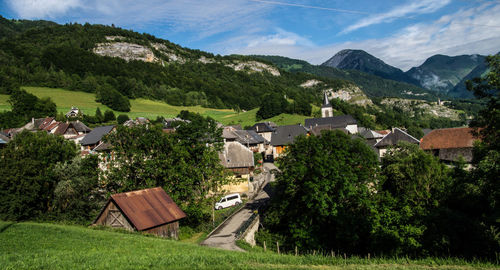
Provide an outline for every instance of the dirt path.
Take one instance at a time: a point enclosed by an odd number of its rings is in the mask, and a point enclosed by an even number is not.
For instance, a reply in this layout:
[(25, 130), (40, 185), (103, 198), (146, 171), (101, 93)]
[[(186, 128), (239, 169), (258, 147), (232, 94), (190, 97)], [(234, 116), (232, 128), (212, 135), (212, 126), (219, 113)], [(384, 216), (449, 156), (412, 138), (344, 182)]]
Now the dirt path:
[(254, 199), (246, 203), (246, 205), (223, 224), (205, 240), (200, 245), (215, 247), (228, 250), (244, 251), (235, 244), (237, 231), (244, 222), (249, 219), (255, 209), (270, 199), (269, 193), (268, 182), (274, 180), (274, 176), (271, 172), (271, 170), (276, 168), (273, 164), (265, 163), (264, 166), (263, 177), (265, 177), (266, 181), (263, 185), (263, 187)]

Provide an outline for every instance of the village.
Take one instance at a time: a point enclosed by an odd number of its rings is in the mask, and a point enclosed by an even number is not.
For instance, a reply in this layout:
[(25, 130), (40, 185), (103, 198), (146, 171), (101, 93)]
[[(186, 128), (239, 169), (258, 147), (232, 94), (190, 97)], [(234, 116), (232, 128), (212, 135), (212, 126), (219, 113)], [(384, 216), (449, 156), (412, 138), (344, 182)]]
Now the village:
[[(471, 128), (466, 127), (426, 130), (423, 138), (419, 140), (410, 135), (403, 129), (395, 127), (390, 130), (372, 130), (357, 125), (356, 119), (350, 115), (335, 116), (329, 100), (325, 92), (320, 118), (308, 118), (302, 124), (279, 126), (271, 122), (260, 122), (245, 130), (239, 125), (225, 126), (218, 124), (218, 128), (222, 129), (223, 148), (219, 153), (220, 164), (232, 175), (233, 181), (219, 189), (225, 194), (235, 194), (249, 198), (251, 203), (256, 196), (261, 196), (266, 185), (274, 179), (274, 172), (279, 169), (272, 163), (287, 153), (287, 148), (299, 136), (321, 136), (322, 132), (337, 130), (355, 139), (361, 139), (381, 160), (388, 148), (397, 146), (401, 142), (418, 145), (423, 150), (430, 153), (449, 166), (460, 159), (470, 165), (475, 138)], [(177, 239), (179, 234), (179, 221), (187, 216), (161, 187), (158, 187), (111, 195), (106, 205), (95, 219), (93, 224), (144, 232)], [(54, 136), (61, 136), (66, 140), (74, 142), (79, 148), (81, 156), (94, 155), (99, 157), (99, 170), (106, 171), (115, 154), (113, 146), (105, 140), (106, 136), (116, 131), (116, 125), (98, 126), (92, 129), (79, 120), (59, 122), (53, 117), (35, 119), (20, 128), (6, 129), (0, 135), (0, 144), (3, 148), (19, 133), (24, 131), (37, 132), (45, 132)], [(259, 226), (258, 221), (252, 213), (270, 198), (266, 192), (264, 201), (247, 209), (246, 217), (238, 219), (230, 232), (232, 245), (211, 243), (209, 239), (205, 240), (206, 245), (238, 250), (234, 243), (239, 237), (255, 246), (254, 235)], [(163, 133), (175, 133), (178, 122), (190, 122), (180, 118), (171, 118), (163, 120)], [(122, 125), (128, 127), (151, 125), (147, 118), (139, 117), (125, 122)], [(65, 115), (69, 120), (83, 113), (75, 107)], [(221, 224), (216, 228), (220, 229), (229, 224)], [(231, 223), (232, 216), (223, 222)], [(244, 212), (246, 208), (241, 208), (240, 212)], [(218, 232), (214, 230), (209, 236)]]

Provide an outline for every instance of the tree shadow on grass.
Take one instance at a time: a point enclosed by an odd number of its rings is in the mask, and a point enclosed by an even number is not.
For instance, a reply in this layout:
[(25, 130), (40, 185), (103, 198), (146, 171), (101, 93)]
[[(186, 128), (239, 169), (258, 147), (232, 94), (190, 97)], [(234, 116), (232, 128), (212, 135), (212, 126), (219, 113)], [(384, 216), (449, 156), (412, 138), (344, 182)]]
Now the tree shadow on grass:
[(11, 222), (9, 223), (8, 223), (4, 225), (0, 225), (0, 233), (2, 233), (10, 227), (15, 224), (15, 222)]

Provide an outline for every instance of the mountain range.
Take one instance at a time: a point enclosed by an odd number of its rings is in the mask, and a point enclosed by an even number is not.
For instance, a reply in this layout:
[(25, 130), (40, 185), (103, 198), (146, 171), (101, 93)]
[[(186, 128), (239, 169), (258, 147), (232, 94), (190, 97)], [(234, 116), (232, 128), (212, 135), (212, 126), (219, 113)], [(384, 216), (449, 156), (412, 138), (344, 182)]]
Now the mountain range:
[(473, 94), (466, 90), (465, 85), (466, 80), (479, 76), (487, 71), (485, 63), (485, 56), (476, 54), (470, 55), (449, 56), (443, 55), (435, 55), (428, 58), (424, 63), (417, 67), (414, 67), (405, 72), (397, 68), (387, 64), (374, 56), (362, 50), (342, 50), (321, 65), (346, 70), (357, 70), (387, 79), (409, 83), (436, 92), (459, 98), (471, 98)]
[[(311, 65), (305, 61), (276, 56), (250, 56), (234, 55), (222, 56), (187, 48), (153, 36), (110, 26), (85, 24), (71, 24), (61, 25), (46, 21), (10, 20), (0, 17), (0, 93), (8, 94), (11, 87), (21, 85), (57, 87), (80, 91), (94, 92), (100, 101), (109, 106), (117, 100), (126, 105), (124, 100), (142, 97), (165, 101), (170, 104), (188, 106), (199, 105), (217, 108), (228, 108), (248, 110), (256, 108), (268, 94), (279, 93), (291, 99), (320, 104), (323, 92), (347, 91), (351, 97), (356, 96), (358, 104), (368, 104), (358, 99), (393, 97), (433, 101), (447, 94), (464, 97), (469, 93), (460, 86), (460, 82), (476, 74), (484, 73), (484, 57), (479, 55), (455, 57), (443, 56), (433, 56), (419, 67), (404, 72), (361, 50), (343, 50), (321, 65)], [(438, 77), (435, 83), (428, 79)]]

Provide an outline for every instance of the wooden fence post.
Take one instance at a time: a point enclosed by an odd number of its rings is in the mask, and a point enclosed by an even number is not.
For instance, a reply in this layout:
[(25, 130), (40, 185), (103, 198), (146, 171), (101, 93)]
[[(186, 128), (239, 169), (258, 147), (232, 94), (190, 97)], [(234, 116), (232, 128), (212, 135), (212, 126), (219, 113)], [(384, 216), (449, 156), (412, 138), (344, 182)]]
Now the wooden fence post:
[(298, 249), (296, 245), (295, 247), (295, 256), (299, 255), (298, 254)]
[(279, 246), (279, 242), (278, 241), (276, 242), (277, 248), (277, 253), (280, 254)]
[(266, 251), (266, 242), (264, 240), (263, 245), (264, 251)]

